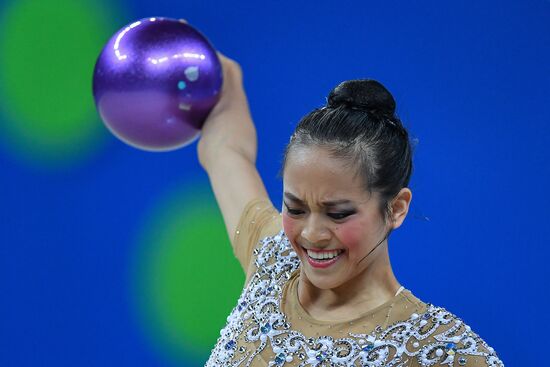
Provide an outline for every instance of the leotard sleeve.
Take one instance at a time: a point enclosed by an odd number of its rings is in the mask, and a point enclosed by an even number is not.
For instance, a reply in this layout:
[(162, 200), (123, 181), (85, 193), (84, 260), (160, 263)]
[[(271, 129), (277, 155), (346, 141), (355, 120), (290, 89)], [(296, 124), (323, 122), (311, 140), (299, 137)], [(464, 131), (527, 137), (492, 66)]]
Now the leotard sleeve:
[(234, 254), (240, 263), (248, 278), (248, 272), (252, 258), (252, 252), (261, 239), (278, 233), (282, 228), (282, 223), (279, 211), (275, 208), (270, 200), (265, 198), (251, 200), (245, 207), (240, 217), (237, 227), (233, 236), (233, 244)]

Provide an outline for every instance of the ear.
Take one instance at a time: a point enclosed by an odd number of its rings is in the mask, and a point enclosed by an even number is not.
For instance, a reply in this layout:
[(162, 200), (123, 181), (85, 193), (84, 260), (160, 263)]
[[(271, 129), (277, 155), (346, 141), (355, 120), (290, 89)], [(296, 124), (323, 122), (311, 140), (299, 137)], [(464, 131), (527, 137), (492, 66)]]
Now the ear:
[(408, 188), (402, 188), (392, 201), (391, 204), (391, 213), (392, 229), (396, 229), (401, 226), (407, 215), (412, 198), (412, 191)]

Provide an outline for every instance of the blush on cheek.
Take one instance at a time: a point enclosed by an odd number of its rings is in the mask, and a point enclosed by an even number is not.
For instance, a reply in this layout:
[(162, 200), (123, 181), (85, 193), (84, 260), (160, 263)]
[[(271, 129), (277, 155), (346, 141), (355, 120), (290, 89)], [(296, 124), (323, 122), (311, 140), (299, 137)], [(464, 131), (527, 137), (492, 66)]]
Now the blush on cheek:
[(347, 222), (339, 225), (335, 230), (335, 232), (340, 241), (346, 248), (353, 249), (357, 248), (360, 245), (365, 233), (364, 223), (363, 225), (360, 221), (355, 220), (351, 220)]
[(287, 237), (291, 243), (293, 247), (297, 250), (297, 246), (298, 246), (295, 242), (296, 233), (294, 232), (297, 230), (296, 225), (296, 221), (288, 216), (287, 214), (283, 212), (282, 215), (282, 221), (283, 229)]
[(293, 219), (289, 217), (286, 213), (282, 212), (282, 221), (283, 229), (288, 238), (293, 237), (293, 235), (295, 228), (295, 224)]

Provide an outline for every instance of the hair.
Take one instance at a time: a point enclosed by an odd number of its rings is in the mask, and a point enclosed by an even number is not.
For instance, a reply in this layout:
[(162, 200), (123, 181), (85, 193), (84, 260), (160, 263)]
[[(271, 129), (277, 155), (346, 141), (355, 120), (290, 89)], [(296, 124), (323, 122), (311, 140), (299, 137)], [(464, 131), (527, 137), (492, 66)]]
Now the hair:
[(401, 189), (408, 186), (412, 171), (412, 149), (408, 133), (401, 121), (395, 114), (396, 104), (392, 95), (380, 82), (369, 79), (343, 81), (328, 94), (326, 106), (314, 110), (300, 120), (285, 149), (279, 177), (283, 176), (289, 153), (296, 148), (316, 146), (327, 149), (330, 155), (341, 160), (346, 168), (352, 168), (355, 172), (354, 178), (361, 177), (367, 192), (377, 192), (381, 194), (380, 210), (385, 221), (391, 216), (391, 201)]

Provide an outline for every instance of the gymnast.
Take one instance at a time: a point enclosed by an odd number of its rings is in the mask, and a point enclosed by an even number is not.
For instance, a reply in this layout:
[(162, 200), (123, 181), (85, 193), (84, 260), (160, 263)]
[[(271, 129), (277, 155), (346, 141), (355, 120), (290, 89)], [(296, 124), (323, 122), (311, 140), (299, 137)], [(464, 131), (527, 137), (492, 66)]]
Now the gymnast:
[(326, 106), (314, 109), (299, 122), (285, 149), (280, 174), (283, 180), (283, 205), (280, 213), (273, 205), (256, 168), (257, 138), (242, 81), (242, 72), (238, 63), (220, 54), (224, 73), (224, 83), (221, 99), (207, 119), (197, 146), (199, 162), (207, 173), (226, 226), (234, 253), (246, 274), (245, 286), (223, 329), (206, 365), (217, 366), (503, 366), (495, 351), (458, 317), (444, 309), (418, 299), (395, 278), (389, 258), (388, 241), (391, 232), (400, 227), (408, 213), (413, 194), (408, 186), (412, 171), (412, 151), (408, 133), (395, 113), (396, 103), (389, 91), (379, 82), (366, 79), (344, 81), (328, 94)]

